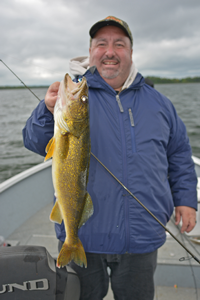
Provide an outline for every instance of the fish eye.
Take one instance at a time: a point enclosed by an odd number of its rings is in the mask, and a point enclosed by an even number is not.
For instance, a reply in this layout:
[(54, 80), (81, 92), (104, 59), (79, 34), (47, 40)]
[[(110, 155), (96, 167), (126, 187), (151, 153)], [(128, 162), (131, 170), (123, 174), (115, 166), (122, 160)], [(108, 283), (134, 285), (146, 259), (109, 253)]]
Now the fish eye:
[(87, 103), (88, 99), (88, 97), (84, 95), (82, 97), (81, 95), (81, 100), (83, 103)]

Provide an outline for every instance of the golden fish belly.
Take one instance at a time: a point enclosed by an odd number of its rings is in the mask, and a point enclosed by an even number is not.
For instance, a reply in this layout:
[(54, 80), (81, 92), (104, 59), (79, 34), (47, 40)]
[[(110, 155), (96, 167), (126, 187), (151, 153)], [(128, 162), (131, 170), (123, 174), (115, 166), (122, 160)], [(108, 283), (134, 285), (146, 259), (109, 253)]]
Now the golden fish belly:
[(65, 226), (67, 237), (69, 239), (73, 237), (74, 239), (77, 235), (77, 232), (81, 217), (84, 206), (84, 199), (85, 201), (87, 175), (89, 162), (89, 139), (88, 135), (89, 133), (85, 132), (79, 139), (70, 134), (64, 135), (59, 134), (59, 135), (55, 137), (55, 147), (53, 159), (53, 180), (56, 196)]

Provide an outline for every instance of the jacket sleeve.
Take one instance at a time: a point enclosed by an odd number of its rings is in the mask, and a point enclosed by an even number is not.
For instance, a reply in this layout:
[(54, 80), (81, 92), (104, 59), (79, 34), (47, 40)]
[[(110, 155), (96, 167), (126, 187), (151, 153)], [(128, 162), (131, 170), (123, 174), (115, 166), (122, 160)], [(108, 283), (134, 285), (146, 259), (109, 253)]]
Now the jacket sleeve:
[(28, 149), (43, 156), (47, 155), (46, 154), (45, 149), (48, 142), (52, 137), (54, 133), (54, 120), (53, 115), (46, 107), (46, 106), (43, 99), (35, 109), (27, 121), (25, 126), (22, 132), (23, 136), (24, 146)]
[(170, 137), (167, 150), (168, 159), (169, 167), (168, 171), (169, 177), (169, 181), (171, 188), (174, 202), (174, 206), (188, 206), (197, 209), (197, 193), (196, 189), (197, 183), (197, 178), (192, 157), (192, 153), (191, 148), (184, 123), (182, 121), (178, 116), (175, 109), (172, 104), (171, 117), (172, 122), (171, 125)]

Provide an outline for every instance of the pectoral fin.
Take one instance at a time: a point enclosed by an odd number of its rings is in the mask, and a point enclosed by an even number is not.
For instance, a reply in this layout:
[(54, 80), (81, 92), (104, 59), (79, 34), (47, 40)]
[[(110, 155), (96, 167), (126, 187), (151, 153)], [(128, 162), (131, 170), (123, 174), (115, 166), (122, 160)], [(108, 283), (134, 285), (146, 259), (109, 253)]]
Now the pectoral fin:
[(61, 224), (62, 222), (62, 217), (59, 206), (58, 201), (56, 201), (50, 215), (50, 220), (57, 223)]
[(54, 150), (55, 146), (55, 141), (54, 136), (48, 143), (45, 150), (46, 150), (47, 156), (46, 154), (45, 161), (51, 158), (52, 157), (53, 157)]
[(79, 228), (84, 224), (85, 224), (88, 219), (92, 216), (94, 210), (93, 208), (93, 204), (90, 196), (89, 193), (86, 193), (85, 198), (85, 205), (83, 210), (81, 219), (79, 225), (78, 229)]

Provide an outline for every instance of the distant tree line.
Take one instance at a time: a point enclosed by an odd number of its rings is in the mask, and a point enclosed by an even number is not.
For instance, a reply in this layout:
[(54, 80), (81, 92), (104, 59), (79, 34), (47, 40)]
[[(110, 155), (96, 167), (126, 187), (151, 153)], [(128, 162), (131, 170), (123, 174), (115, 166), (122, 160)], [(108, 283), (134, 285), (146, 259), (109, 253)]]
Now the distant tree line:
[(148, 76), (145, 78), (147, 78), (155, 84), (159, 84), (174, 83), (200, 83), (200, 77), (188, 77), (180, 79), (172, 78), (174, 79), (167, 78), (163, 78), (152, 76)]
[[(168, 78), (164, 78), (152, 76), (147, 76), (146, 78), (145, 76), (145, 81), (149, 84), (153, 86), (155, 84), (159, 84), (176, 83), (200, 83), (200, 77), (188, 77), (180, 79), (173, 78), (173, 79)], [(0, 89), (21, 89), (26, 88), (23, 86), (0, 86)], [(41, 86), (29, 86), (29, 88), (46, 88), (50, 87), (47, 85), (43, 85), (45, 86), (39, 85)]]

